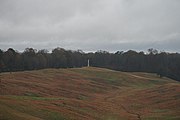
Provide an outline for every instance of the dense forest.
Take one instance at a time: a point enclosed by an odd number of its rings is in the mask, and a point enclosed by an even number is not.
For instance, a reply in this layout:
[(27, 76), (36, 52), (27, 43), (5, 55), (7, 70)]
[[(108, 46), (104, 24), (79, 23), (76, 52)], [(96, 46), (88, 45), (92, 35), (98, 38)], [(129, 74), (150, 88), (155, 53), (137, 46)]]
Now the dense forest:
[(179, 53), (175, 53), (159, 52), (157, 50), (153, 49), (148, 49), (148, 53), (141, 52), (137, 52), (132, 50), (126, 51), (128, 52), (118, 51), (114, 53), (110, 53), (106, 51), (101, 51), (101, 50), (94, 53), (85, 53), (81, 50), (74, 51), (70, 50), (66, 50), (58, 47), (49, 52), (45, 49), (37, 51), (36, 49), (30, 48), (26, 48), (23, 53), (22, 51), (21, 53), (11, 48), (10, 48), (6, 51), (4, 51), (0, 50), (0, 72), (10, 72), (17, 71), (32, 70), (48, 68), (67, 68), (80, 67), (87, 66), (87, 61), (89, 58), (90, 62), (90, 66), (101, 67), (108, 68), (116, 70), (125, 71), (147, 72), (156, 73), (161, 77), (165, 77), (164, 76), (180, 81), (180, 55)]

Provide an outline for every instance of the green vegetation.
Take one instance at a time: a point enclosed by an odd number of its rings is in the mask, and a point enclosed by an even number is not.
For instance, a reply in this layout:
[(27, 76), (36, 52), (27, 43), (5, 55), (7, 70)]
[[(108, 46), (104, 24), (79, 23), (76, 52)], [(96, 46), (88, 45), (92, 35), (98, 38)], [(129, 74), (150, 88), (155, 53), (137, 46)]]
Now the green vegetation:
[(68, 119), (62, 116), (61, 113), (46, 109), (40, 109), (33, 105), (29, 106), (30, 105), (15, 104), (17, 105), (10, 104), (6, 104), (6, 102), (3, 106), (0, 104), (1, 109), (0, 112), (2, 114), (1, 119), (16, 120), (32, 120), (30, 119), (37, 120), (42, 120), (40, 119), (47, 120), (68, 120)]
[(156, 109), (154, 110), (153, 111), (153, 112), (158, 113), (165, 113), (171, 111), (168, 109)]
[(88, 98), (88, 97), (83, 95), (79, 95), (77, 99), (82, 100), (87, 100)]
[(27, 92), (23, 95), (33, 97), (39, 97), (39, 95), (35, 93), (29, 92)]
[(176, 116), (168, 116), (164, 115), (166, 116), (156, 117), (151, 117), (143, 118), (143, 120), (179, 120), (180, 117)]
[(64, 98), (60, 98), (46, 97), (41, 97), (27, 96), (14, 96), (10, 95), (12, 96), (7, 96), (7, 97), (19, 100), (43, 100), (47, 101), (58, 100), (64, 100)]

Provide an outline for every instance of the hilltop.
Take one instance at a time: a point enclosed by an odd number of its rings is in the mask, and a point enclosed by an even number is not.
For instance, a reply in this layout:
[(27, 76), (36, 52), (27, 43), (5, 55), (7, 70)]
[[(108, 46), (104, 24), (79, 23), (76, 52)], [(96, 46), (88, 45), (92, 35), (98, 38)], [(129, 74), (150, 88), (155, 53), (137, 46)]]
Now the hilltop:
[(93, 119), (102, 120), (117, 120), (121, 119), (126, 120), (126, 119), (139, 120), (151, 120), (156, 119), (169, 120), (167, 119), (176, 120), (180, 119), (180, 86), (179, 82), (173, 80), (165, 77), (161, 78), (155, 74), (139, 72), (122, 72), (108, 69), (93, 67), (84, 67), (82, 68), (54, 69), (48, 69), (29, 71), (6, 73), (1, 73), (0, 76), (1, 80), (0, 87), (0, 119), (15, 120), (61, 120), (72, 120), (95, 120)]
[(67, 49), (57, 47), (57, 48), (53, 49), (52, 52), (47, 52), (49, 51), (45, 49), (39, 50), (31, 48), (26, 48), (23, 52), (19, 52), (13, 49), (14, 48), (10, 48), (6, 51), (2, 51), (0, 48), (0, 72), (13, 72), (17, 71), (36, 70), (52, 68), (77, 68), (89, 65), (94, 67), (109, 68), (115, 70), (130, 72), (142, 72), (155, 73), (162, 77), (168, 77), (175, 80), (180, 81), (180, 54), (178, 53), (158, 52), (158, 50), (154, 49), (148, 49), (148, 53), (144, 53), (143, 51), (139, 52), (133, 51), (134, 50), (122, 51), (118, 51), (114, 53), (111, 53), (107, 51), (97, 50), (99, 51), (90, 53), (86, 53), (81, 50), (74, 51), (72, 50), (65, 50)]

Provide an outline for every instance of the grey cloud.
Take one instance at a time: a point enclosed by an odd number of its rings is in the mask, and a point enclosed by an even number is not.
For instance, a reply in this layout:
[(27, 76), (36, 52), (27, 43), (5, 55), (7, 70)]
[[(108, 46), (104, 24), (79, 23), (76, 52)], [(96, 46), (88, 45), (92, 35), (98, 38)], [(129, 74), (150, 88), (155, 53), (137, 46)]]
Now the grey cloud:
[(180, 40), (180, 1), (178, 0), (106, 0), (96, 0), (92, 1), (88, 0), (51, 0), (53, 1), (45, 0), (0, 0), (0, 48), (5, 49), (12, 47), (18, 50), (22, 50), (27, 47), (34, 47), (38, 49), (46, 48), (50, 50), (58, 46), (69, 49), (81, 49), (85, 51), (95, 51), (101, 49), (110, 51), (134, 49), (135, 50), (145, 50), (152, 47), (162, 50), (174, 51), (180, 52), (180, 51), (177, 45)]

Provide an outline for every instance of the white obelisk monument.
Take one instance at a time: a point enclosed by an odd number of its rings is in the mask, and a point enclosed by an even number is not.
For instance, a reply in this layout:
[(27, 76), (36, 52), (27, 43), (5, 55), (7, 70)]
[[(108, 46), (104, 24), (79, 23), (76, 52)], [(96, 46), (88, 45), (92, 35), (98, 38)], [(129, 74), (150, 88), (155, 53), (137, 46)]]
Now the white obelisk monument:
[(87, 63), (88, 61), (87, 66), (88, 68), (89, 66), (89, 59), (88, 59)]

